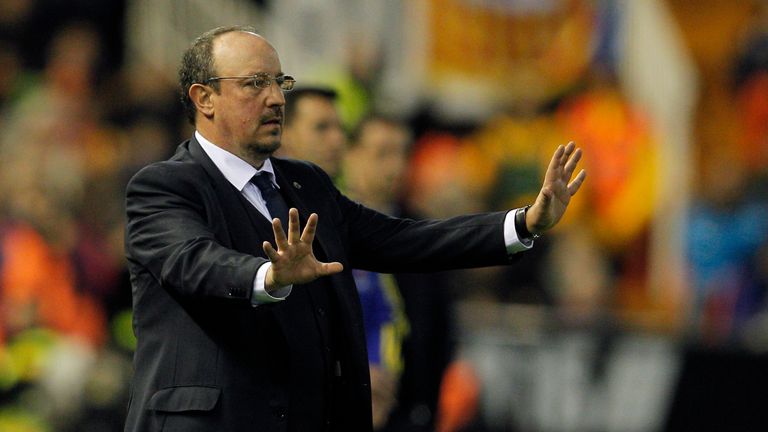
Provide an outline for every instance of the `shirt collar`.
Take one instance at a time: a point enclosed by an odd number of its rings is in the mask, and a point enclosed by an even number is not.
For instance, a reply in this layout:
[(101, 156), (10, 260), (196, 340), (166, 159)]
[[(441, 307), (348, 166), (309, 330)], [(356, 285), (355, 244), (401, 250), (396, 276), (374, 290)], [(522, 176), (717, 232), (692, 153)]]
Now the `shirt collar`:
[(195, 136), (204, 151), (224, 176), (237, 190), (242, 191), (254, 175), (261, 172), (266, 172), (270, 174), (270, 178), (275, 186), (277, 186), (275, 173), (270, 158), (266, 159), (261, 169), (257, 169), (242, 159), (214, 144), (201, 135), (199, 131), (195, 131)]

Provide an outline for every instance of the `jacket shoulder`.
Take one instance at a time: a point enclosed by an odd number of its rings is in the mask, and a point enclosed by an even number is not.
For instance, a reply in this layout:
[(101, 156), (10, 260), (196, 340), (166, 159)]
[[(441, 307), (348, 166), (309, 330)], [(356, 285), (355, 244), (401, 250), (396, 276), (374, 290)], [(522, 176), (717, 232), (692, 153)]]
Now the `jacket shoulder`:
[(284, 173), (303, 178), (305, 180), (312, 180), (320, 183), (333, 184), (332, 179), (318, 166), (313, 163), (308, 161), (286, 158), (272, 157), (271, 159), (274, 167), (278, 170)]
[(277, 157), (273, 156), (271, 158), (273, 165), (280, 169), (291, 170), (295, 170), (299, 172), (305, 171), (306, 172), (312, 172), (321, 171), (319, 167), (311, 162), (302, 160), (287, 158)]
[(188, 161), (171, 160), (156, 162), (146, 166), (139, 170), (129, 181), (129, 185), (137, 182), (137, 181), (157, 179), (166, 182), (192, 181), (198, 184), (205, 174), (204, 168), (199, 164)]
[(198, 186), (207, 175), (203, 166), (198, 162), (192, 158), (185, 146), (188, 143), (183, 143), (172, 157), (167, 160), (152, 163), (144, 167), (131, 177), (128, 183), (128, 190), (131, 190), (135, 185), (143, 183), (158, 183), (168, 185), (181, 185), (190, 183)]

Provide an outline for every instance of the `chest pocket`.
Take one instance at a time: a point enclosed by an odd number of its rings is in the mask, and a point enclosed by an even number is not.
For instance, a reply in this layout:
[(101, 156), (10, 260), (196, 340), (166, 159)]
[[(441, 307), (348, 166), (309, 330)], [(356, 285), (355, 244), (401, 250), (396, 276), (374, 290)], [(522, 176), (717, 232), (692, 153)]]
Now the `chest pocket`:
[(156, 392), (149, 401), (147, 408), (151, 410), (166, 412), (205, 411), (210, 411), (215, 407), (220, 397), (221, 389), (216, 387), (198, 386), (182, 386), (162, 389)]

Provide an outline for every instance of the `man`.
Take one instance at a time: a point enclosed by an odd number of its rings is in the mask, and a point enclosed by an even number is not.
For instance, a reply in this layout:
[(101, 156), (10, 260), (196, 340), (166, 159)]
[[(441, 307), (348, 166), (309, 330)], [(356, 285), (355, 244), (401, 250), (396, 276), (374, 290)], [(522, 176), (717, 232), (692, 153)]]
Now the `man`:
[(509, 263), (509, 253), (525, 249), (526, 238), (555, 226), (584, 179), (583, 171), (568, 184), (581, 154), (572, 144), (559, 147), (550, 163), (540, 195), (530, 209), (420, 222), (391, 218), (364, 207), (339, 194), (324, 171), (309, 163), (270, 157), (281, 145), (284, 91), (292, 88), (294, 81), (283, 73), (277, 52), (266, 40), (246, 27), (218, 28), (201, 35), (184, 55), (179, 73), (185, 107), (197, 130), (193, 138), (181, 144), (172, 159), (145, 167), (130, 182), (127, 189), (126, 251), (133, 285), (134, 328), (138, 341), (126, 431), (305, 431), (336, 430), (365, 431), (371, 429), (370, 386), (360, 308), (351, 268), (380, 272), (419, 271)]
[(337, 98), (337, 93), (333, 90), (317, 87), (306, 87), (291, 91), (286, 96), (285, 116), (281, 155), (311, 161), (316, 164), (332, 178), (336, 178), (339, 173), (346, 140), (345, 133), (335, 105)]
[[(442, 287), (442, 274), (403, 273), (394, 275), (373, 273), (362, 270), (353, 270), (363, 310), (370, 366), (374, 429), (390, 431), (434, 431), (435, 414), (442, 376), (451, 356), (449, 299), (447, 290)], [(347, 195), (372, 209), (388, 214), (399, 214), (398, 201), (403, 190), (408, 151), (412, 136), (407, 126), (397, 119), (372, 113), (358, 124), (350, 142), (344, 162), (344, 176)]]
[(404, 176), (407, 165), (407, 153), (412, 137), (406, 125), (395, 119), (376, 114), (372, 114), (362, 119), (357, 126), (344, 159), (344, 173), (348, 195), (363, 202), (366, 206), (381, 212), (391, 214), (397, 211), (397, 202), (402, 192)]

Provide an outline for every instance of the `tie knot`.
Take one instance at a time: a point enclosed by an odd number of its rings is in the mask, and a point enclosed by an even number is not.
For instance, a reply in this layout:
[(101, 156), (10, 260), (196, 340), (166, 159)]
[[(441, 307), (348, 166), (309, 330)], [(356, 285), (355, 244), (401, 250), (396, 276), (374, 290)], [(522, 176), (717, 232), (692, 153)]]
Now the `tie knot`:
[(260, 191), (264, 194), (272, 193), (275, 189), (269, 173), (265, 172), (260, 172), (252, 177), (251, 182), (258, 187)]

